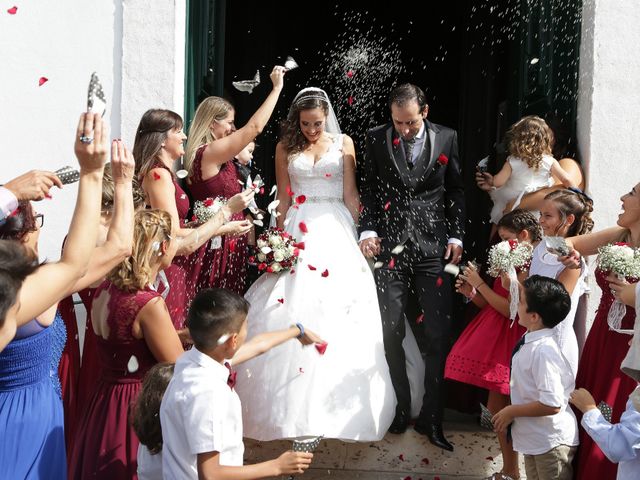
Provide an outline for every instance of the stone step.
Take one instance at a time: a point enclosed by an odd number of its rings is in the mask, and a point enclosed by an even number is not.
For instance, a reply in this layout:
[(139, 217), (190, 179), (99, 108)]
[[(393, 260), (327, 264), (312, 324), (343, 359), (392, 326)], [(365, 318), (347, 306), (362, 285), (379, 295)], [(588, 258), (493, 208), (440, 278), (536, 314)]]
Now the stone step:
[[(481, 429), (475, 425), (466, 423), (446, 423), (444, 427), (447, 438), (454, 447), (454, 452), (448, 452), (431, 445), (425, 437), (416, 433), (411, 427), (402, 435), (387, 434), (380, 442), (356, 443), (349, 443), (336, 440), (323, 440), (316, 451), (312, 467), (301, 479), (325, 479), (340, 480), (345, 479), (390, 480), (404, 479), (409, 480), (461, 480), (482, 479), (501, 469), (502, 465), (501, 455), (496, 436), (491, 432)], [(275, 458), (292, 446), (290, 441), (259, 442), (245, 438), (245, 463), (255, 463)], [(521, 457), (521, 478), (524, 479), (524, 465)]]

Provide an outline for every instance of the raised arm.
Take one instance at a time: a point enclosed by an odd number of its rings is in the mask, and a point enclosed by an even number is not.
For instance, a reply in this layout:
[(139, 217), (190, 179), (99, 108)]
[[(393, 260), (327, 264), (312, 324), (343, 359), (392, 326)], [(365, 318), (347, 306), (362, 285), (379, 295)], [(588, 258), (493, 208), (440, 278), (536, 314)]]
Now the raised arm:
[(569, 238), (567, 240), (568, 245), (577, 251), (583, 256), (587, 256), (596, 254), (599, 247), (612, 243), (620, 241), (620, 240), (626, 231), (624, 228), (616, 226), (617, 227), (612, 227), (596, 232)]
[[(293, 326), (287, 329), (263, 333), (255, 336), (241, 346), (232, 358), (232, 363), (234, 366), (254, 358), (287, 341), (299, 337), (301, 331), (297, 326)], [(313, 343), (324, 344), (326, 342), (313, 332), (305, 328), (304, 335), (298, 339), (304, 345), (309, 345)]]
[(224, 163), (232, 159), (263, 131), (273, 112), (283, 86), (283, 81), (285, 70), (283, 66), (275, 66), (270, 76), (273, 86), (272, 90), (263, 103), (244, 126), (227, 136), (216, 140), (208, 144), (203, 153), (202, 160), (202, 168), (206, 169), (207, 165)]
[(567, 188), (577, 188), (578, 184), (570, 174), (561, 167), (558, 161), (554, 159), (551, 168), (551, 173), (553, 177), (557, 179)]
[(355, 148), (352, 139), (348, 136), (344, 134), (343, 141), (343, 199), (345, 204), (352, 216), (355, 224), (357, 224), (359, 215), (360, 203), (359, 195), (356, 184), (356, 165)]
[(286, 148), (282, 142), (279, 142), (276, 147), (275, 163), (276, 171), (277, 193), (277, 198), (280, 202), (276, 210), (279, 214), (276, 220), (278, 228), (284, 228), (284, 220), (287, 212), (291, 205), (291, 196), (289, 195), (290, 187), (290, 180), (288, 172), (288, 156), (286, 150)]
[(101, 279), (131, 253), (133, 238), (134, 210), (132, 186), (135, 164), (132, 154), (120, 140), (113, 140), (111, 151), (111, 165), (113, 174), (114, 190), (114, 200), (112, 217), (105, 243), (99, 247), (96, 247), (90, 258), (87, 274), (77, 281), (73, 288), (77, 292), (93, 284)]
[[(15, 316), (19, 326), (37, 317), (54, 304), (73, 292), (73, 288), (78, 279), (85, 275), (90, 257), (95, 247), (100, 217), (100, 210), (103, 170), (107, 157), (108, 146), (107, 141), (107, 130), (99, 114), (83, 113), (80, 118), (76, 132), (74, 149), (80, 165), (80, 178), (76, 203), (67, 238), (66, 247), (59, 262), (44, 265), (31, 275), (25, 279), (19, 294), (20, 308)], [(81, 135), (94, 138), (91, 143), (80, 142)]]

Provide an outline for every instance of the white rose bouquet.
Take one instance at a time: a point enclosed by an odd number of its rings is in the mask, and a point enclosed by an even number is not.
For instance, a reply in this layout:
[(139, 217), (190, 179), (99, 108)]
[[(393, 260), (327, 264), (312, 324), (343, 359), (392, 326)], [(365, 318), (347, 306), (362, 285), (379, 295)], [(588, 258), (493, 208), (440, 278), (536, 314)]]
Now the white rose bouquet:
[(304, 249), (304, 242), (298, 243), (292, 236), (282, 229), (276, 228), (269, 228), (262, 233), (258, 238), (256, 242), (256, 255), (248, 259), (252, 262), (257, 262), (258, 266), (258, 270), (270, 273), (277, 273), (284, 270), (289, 270), (297, 263), (300, 251)]
[[(612, 273), (622, 279), (634, 280), (640, 278), (640, 249), (634, 249), (628, 243), (618, 242), (619, 243), (609, 244), (599, 248), (598, 253), (597, 265), (600, 270)], [(611, 330), (621, 333), (633, 334), (633, 330), (622, 330), (622, 321), (626, 313), (626, 306), (619, 299), (615, 299), (610, 308), (608, 314), (608, 324)]]
[(496, 277), (502, 273), (506, 273), (510, 280), (510, 285), (509, 289), (510, 297), (510, 318), (513, 322), (517, 314), (517, 309), (519, 297), (517, 273), (521, 271), (526, 270), (530, 267), (533, 251), (533, 246), (527, 242), (518, 242), (518, 240), (513, 239), (500, 242), (492, 247), (489, 252), (488, 261), (489, 265), (488, 272), (491, 276)]

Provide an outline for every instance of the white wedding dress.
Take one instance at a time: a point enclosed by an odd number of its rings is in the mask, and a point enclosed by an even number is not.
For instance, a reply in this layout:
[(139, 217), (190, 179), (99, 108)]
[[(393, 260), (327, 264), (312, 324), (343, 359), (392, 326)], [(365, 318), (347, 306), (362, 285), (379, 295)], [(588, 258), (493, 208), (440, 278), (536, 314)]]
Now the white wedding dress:
[[(261, 441), (317, 436), (354, 441), (376, 441), (384, 436), (394, 417), (396, 401), (384, 353), (382, 328), (374, 279), (370, 267), (358, 248), (354, 222), (343, 202), (343, 180), (342, 135), (337, 135), (327, 152), (314, 164), (312, 158), (302, 153), (291, 156), (288, 170), (294, 197), (305, 195), (307, 201), (289, 209), (285, 221), (285, 230), (305, 244), (294, 272), (264, 273), (251, 287), (245, 296), (251, 305), (248, 316), (248, 338), (264, 332), (287, 328), (298, 322), (315, 332), (329, 343), (323, 356), (312, 346), (303, 347), (298, 341), (289, 341), (238, 367), (237, 391), (242, 401), (244, 436)], [(424, 366), (410, 329), (406, 341), (409, 373), (417, 402), (421, 401)], [(300, 222), (306, 224), (307, 234), (301, 231)]]

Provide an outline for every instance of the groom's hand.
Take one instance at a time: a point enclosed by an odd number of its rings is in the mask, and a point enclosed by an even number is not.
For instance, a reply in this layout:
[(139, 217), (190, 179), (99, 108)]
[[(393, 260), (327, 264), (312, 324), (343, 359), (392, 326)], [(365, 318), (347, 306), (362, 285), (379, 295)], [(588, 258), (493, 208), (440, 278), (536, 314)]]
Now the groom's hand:
[(363, 240), (359, 242), (359, 246), (362, 253), (366, 258), (370, 258), (376, 256), (380, 253), (380, 245), (381, 241), (379, 237), (368, 238)]
[(460, 262), (463, 250), (462, 246), (452, 243), (448, 243), (444, 258), (446, 260), (450, 260), (450, 263), (454, 264), (458, 264)]

